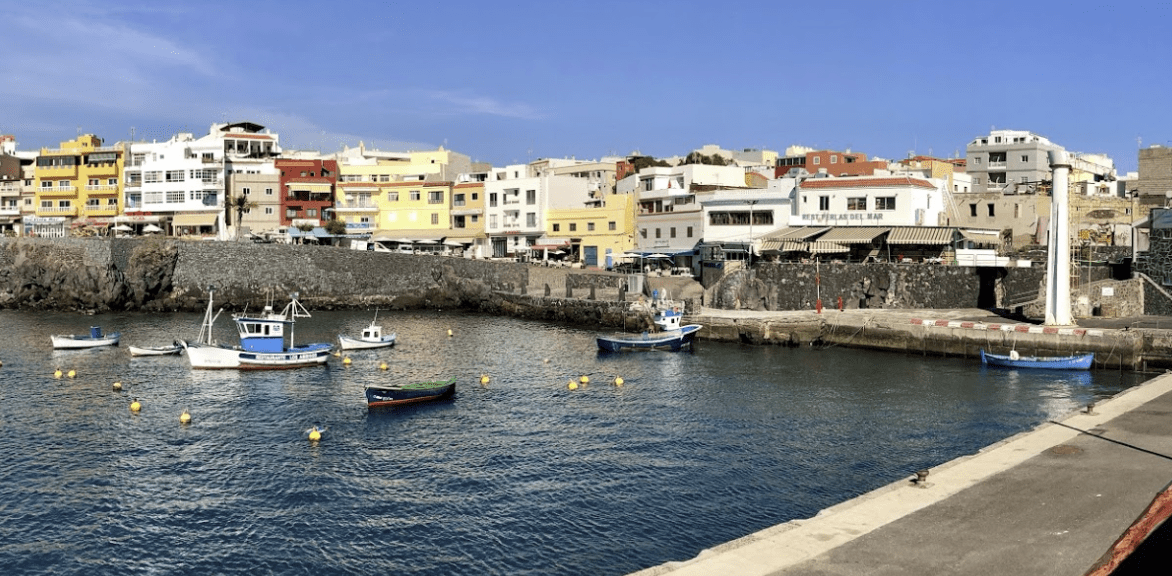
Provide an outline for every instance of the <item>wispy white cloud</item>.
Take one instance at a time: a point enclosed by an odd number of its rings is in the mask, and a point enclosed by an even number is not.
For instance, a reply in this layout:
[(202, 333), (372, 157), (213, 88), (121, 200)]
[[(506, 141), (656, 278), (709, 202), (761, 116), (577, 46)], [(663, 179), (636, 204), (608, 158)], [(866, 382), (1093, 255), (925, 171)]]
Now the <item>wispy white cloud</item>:
[(443, 110), (445, 114), (489, 115), (532, 120), (544, 119), (547, 115), (527, 104), (514, 102), (504, 102), (484, 96), (469, 95), (462, 93), (447, 91), (428, 91), (423, 93), (444, 106)]
[(390, 151), (404, 151), (433, 149), (437, 146), (430, 143), (407, 141), (376, 133), (358, 134), (330, 130), (310, 119), (300, 115), (260, 108), (228, 108), (217, 121), (226, 120), (230, 122), (246, 120), (258, 123), (279, 134), (281, 146), (285, 149), (316, 150), (326, 153), (338, 151), (347, 146), (356, 147), (361, 141), (369, 148), (377, 148)]

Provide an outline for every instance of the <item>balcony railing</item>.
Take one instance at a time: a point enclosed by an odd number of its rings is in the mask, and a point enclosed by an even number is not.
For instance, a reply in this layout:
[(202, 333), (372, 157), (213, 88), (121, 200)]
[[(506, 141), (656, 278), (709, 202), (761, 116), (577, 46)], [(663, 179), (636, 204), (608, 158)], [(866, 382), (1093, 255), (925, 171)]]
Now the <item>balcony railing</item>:
[(77, 214), (77, 206), (71, 206), (67, 207), (38, 207), (35, 213), (39, 216), (52, 216), (73, 215)]
[(85, 190), (91, 192), (117, 192), (119, 187), (116, 185), (86, 185)]
[(1007, 168), (1007, 161), (989, 161), (987, 165), (989, 169), (990, 168)]
[(114, 216), (118, 215), (118, 207), (116, 206), (111, 206), (91, 207), (87, 206), (84, 211), (86, 216)]
[(38, 195), (60, 196), (61, 195), (72, 195), (76, 193), (77, 189), (75, 186), (59, 186), (55, 187), (41, 187), (36, 189)]

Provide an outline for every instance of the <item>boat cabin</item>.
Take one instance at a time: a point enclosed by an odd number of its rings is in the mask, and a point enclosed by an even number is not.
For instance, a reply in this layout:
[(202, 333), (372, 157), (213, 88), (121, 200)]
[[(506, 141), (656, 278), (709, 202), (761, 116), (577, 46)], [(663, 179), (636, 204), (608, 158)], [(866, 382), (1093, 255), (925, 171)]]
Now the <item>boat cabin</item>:
[(382, 336), (381, 331), (381, 326), (373, 325), (373, 324), (365, 329), (363, 329), (361, 339), (367, 341), (376, 341), (381, 340)]
[(272, 307), (266, 307), (264, 315), (259, 317), (240, 316), (235, 318), (242, 349), (247, 351), (265, 353), (280, 353), (284, 351), (284, 326), (291, 323), (284, 315), (272, 314)]

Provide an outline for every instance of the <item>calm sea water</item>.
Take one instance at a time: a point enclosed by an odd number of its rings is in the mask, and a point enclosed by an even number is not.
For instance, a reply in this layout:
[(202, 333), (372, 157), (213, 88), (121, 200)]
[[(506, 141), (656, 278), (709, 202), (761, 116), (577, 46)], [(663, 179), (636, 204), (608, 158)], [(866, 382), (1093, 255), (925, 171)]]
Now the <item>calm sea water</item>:
[[(100, 316), (0, 311), (0, 432), (0, 565), (4, 574), (623, 574), (667, 561), (691, 558), (703, 549), (819, 510), (980, 448), (1143, 381), (1140, 375), (1110, 371), (1064, 374), (983, 369), (977, 360), (926, 358), (844, 349), (778, 348), (699, 342), (696, 352), (598, 354), (590, 332), (557, 325), (447, 312), (382, 313), (379, 322), (400, 338), (393, 350), (354, 352), (349, 368), (333, 357), (327, 367), (274, 372), (190, 371), (183, 357), (130, 358), (126, 345), (159, 345), (197, 334), (200, 315), (111, 314)], [(368, 383), (450, 378), (459, 380), (455, 399), (410, 407), (367, 411), (362, 389)], [(340, 332), (355, 334), (371, 320), (371, 312), (320, 312), (296, 325), (296, 342), (330, 341)], [(92, 323), (123, 332), (123, 346), (79, 352), (53, 352), (49, 334), (85, 332)], [(320, 443), (310, 444), (305, 431), (316, 423), (327, 428)], [(566, 383), (585, 374), (592, 382), (571, 392)], [(77, 370), (77, 378), (53, 379), (56, 368)], [(216, 336), (235, 340), (224, 317)], [(178, 423), (184, 408), (194, 416), (189, 426)], [(127, 408), (134, 397), (144, 406), (137, 415)]]

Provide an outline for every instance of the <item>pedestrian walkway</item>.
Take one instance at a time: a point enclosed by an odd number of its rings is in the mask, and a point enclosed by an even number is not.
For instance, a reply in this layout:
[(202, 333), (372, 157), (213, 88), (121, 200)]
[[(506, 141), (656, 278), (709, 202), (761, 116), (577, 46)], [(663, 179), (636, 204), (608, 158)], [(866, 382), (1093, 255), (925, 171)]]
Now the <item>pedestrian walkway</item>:
[(1068, 576), (1085, 574), (1172, 479), (1172, 373), (1154, 379), (1095, 406), (932, 469), (922, 483), (905, 479), (825, 510), (813, 518), (788, 522), (702, 552), (697, 558), (655, 566), (637, 573), (641, 576), (742, 575), (888, 575), (931, 574), (967, 575), (1016, 574)]

